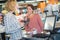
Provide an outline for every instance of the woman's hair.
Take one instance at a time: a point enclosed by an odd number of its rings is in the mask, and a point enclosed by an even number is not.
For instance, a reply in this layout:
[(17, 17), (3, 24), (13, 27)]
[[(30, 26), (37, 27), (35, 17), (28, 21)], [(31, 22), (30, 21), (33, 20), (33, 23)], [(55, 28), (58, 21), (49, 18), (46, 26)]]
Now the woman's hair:
[(34, 6), (32, 4), (28, 4), (27, 7), (30, 6), (34, 11)]
[(5, 9), (8, 11), (15, 11), (16, 1), (17, 0), (9, 0), (6, 2)]

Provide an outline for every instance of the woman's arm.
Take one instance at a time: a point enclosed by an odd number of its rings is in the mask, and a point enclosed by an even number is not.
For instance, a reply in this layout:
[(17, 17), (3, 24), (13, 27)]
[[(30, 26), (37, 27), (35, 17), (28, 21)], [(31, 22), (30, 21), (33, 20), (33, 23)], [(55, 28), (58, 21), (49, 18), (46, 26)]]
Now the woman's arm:
[(41, 31), (43, 31), (43, 23), (39, 15), (40, 14), (36, 14), (38, 24), (39, 24)]

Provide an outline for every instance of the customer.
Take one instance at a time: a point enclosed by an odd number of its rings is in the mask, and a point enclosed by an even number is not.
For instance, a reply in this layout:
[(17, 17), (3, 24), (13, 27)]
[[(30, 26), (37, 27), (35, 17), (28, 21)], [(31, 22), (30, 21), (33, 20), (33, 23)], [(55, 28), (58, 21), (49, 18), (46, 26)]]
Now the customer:
[(22, 38), (22, 31), (19, 23), (16, 18), (14, 14), (13, 14), (17, 7), (16, 6), (16, 0), (8, 0), (6, 5), (6, 9), (8, 12), (9, 13), (5, 14), (4, 19), (4, 23), (6, 30), (5, 28), (6, 33), (11, 35), (10, 38), (10, 40), (18, 40)]
[(5, 29), (3, 25), (3, 15), (4, 14), (0, 13), (0, 34), (2, 38), (2, 40), (5, 40), (5, 30), (4, 32)]
[(56, 19), (58, 22), (58, 18), (59, 14), (58, 15), (59, 11), (59, 7), (57, 3), (53, 3), (55, 4), (52, 4), (52, 10), (54, 15), (56, 15)]
[(37, 14), (33, 13), (34, 8), (33, 5), (29, 4), (27, 6), (27, 15), (26, 15), (29, 20), (29, 22), (30, 23), (26, 24), (25, 29), (27, 32), (33, 32), (34, 29), (35, 31), (36, 29), (37, 33), (41, 33), (43, 30), (43, 24), (39, 15), (40, 14)]
[(52, 5), (49, 1), (45, 9), (46, 11), (47, 9), (47, 16), (52, 15)]

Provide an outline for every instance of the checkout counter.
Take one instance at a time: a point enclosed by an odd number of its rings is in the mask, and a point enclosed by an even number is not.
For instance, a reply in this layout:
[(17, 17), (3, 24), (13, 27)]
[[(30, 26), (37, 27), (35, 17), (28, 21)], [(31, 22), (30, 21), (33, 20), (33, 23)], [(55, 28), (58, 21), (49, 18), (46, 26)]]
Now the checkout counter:
[(28, 40), (60, 40), (60, 35), (59, 37), (60, 33), (60, 28), (59, 30), (60, 26), (60, 20), (58, 21), (56, 21), (56, 17), (54, 16), (47, 16), (46, 19), (43, 18), (42, 20), (45, 20), (45, 22), (44, 25), (45, 23), (44, 28), (43, 30), (47, 32), (43, 32), (40, 34), (36, 34), (31, 37), (32, 36), (28, 37), (30, 36), (24, 37)]
[[(55, 27), (56, 28), (60, 28), (60, 20), (56, 22), (56, 20), (55, 16), (47, 16), (46, 18), (42, 18), (42, 21), (45, 21), (44, 25), (45, 23), (44, 28), (44, 30), (49, 32), (46, 32), (47, 36), (44, 35), (46, 34), (42, 34), (45, 32), (41, 32), (43, 33), (36, 36), (31, 36), (30, 34), (26, 34), (26, 31), (23, 30), (24, 37), (23, 38), (27, 40), (47, 40), (47, 37), (49, 39), (51, 37), (48, 37), (52, 35), (50, 33), (53, 29)], [(52, 36), (54, 40), (60, 40), (60, 35), (59, 37), (60, 33), (58, 34), (55, 34)], [(5, 32), (5, 28), (0, 27), (0, 34)], [(9, 38), (7, 40), (9, 39), (10, 35), (6, 36)], [(56, 31), (59, 32), (60, 31)], [(1, 35), (0, 37), (1, 39)], [(38, 36), (39, 36), (39, 37), (38, 38)], [(45, 37), (44, 38), (44, 36), (45, 36)], [(50, 31), (50, 30), (51, 30), (51, 31)]]

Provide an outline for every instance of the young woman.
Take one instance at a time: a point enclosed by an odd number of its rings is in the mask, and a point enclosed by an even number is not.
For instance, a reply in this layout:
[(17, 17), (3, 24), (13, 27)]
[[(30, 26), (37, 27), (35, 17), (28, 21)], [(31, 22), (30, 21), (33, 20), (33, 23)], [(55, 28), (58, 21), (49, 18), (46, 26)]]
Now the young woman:
[(16, 0), (8, 0), (6, 5), (6, 9), (8, 12), (9, 13), (5, 14), (4, 19), (4, 24), (6, 29), (5, 30), (7, 34), (10, 34), (10, 40), (18, 40), (22, 38), (22, 31), (20, 25), (18, 21), (13, 13), (14, 13), (17, 7)]
[(33, 13), (34, 8), (33, 5), (29, 4), (27, 6), (27, 15), (26, 15), (29, 20), (29, 22), (30, 23), (26, 24), (25, 29), (27, 32), (32, 32), (33, 30), (37, 30), (37, 33), (41, 33), (43, 30), (43, 24), (39, 15), (40, 14), (37, 14)]

